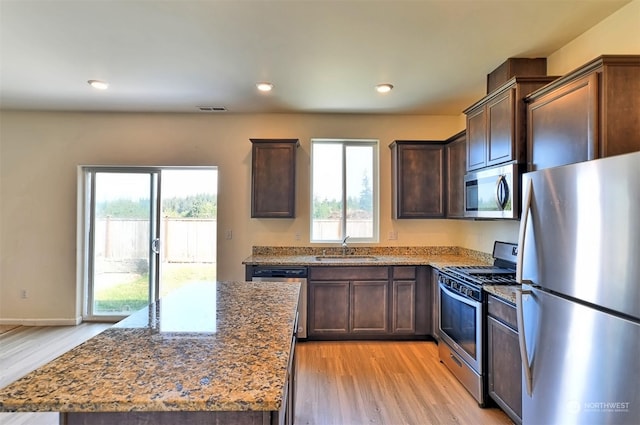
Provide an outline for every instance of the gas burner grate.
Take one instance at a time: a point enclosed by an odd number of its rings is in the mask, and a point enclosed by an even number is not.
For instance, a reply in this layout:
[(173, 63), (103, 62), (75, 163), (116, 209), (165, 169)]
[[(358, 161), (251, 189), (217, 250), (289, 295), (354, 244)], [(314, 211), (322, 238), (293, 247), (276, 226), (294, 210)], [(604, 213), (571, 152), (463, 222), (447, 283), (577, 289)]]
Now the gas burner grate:
[(443, 271), (458, 279), (477, 285), (512, 285), (517, 283), (515, 279), (515, 270), (492, 266), (455, 266), (445, 268)]

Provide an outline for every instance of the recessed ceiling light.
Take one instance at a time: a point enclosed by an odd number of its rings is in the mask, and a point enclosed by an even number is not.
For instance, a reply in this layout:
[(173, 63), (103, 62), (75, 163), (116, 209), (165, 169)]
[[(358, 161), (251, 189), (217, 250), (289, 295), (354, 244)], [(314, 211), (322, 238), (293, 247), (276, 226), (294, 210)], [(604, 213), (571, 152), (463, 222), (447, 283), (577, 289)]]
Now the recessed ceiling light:
[(88, 84), (90, 84), (93, 88), (101, 90), (105, 90), (107, 89), (109, 85), (107, 82), (99, 80), (88, 80)]
[(393, 88), (393, 85), (388, 83), (383, 83), (385, 84), (377, 84), (375, 88), (377, 92), (382, 93), (386, 93), (390, 92)]
[(260, 82), (256, 84), (257, 89), (263, 92), (268, 92), (272, 90), (274, 86), (272, 83), (266, 82)]

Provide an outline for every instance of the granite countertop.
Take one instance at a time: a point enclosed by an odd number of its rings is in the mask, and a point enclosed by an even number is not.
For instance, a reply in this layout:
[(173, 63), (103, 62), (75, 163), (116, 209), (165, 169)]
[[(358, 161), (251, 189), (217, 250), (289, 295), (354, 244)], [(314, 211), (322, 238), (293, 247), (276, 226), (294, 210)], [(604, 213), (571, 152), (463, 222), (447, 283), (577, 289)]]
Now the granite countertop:
[(504, 300), (516, 306), (516, 291), (521, 285), (483, 285), (483, 290)]
[[(347, 255), (341, 256), (341, 248), (303, 247), (272, 247), (254, 246), (252, 254), (242, 262), (246, 265), (282, 266), (379, 266), (426, 265), (441, 269), (448, 266), (485, 265), (493, 264), (493, 257), (489, 254), (460, 247), (442, 246), (408, 247), (350, 247)], [(483, 290), (515, 305), (515, 291), (520, 285), (484, 285)], [(316, 258), (323, 255), (342, 257), (338, 261), (324, 261)], [(364, 259), (357, 256), (372, 256), (376, 259)]]
[[(493, 257), (489, 254), (460, 247), (442, 246), (408, 247), (350, 247), (347, 255), (341, 256), (341, 248), (305, 247), (288, 247), (254, 246), (251, 255), (242, 262), (246, 265), (279, 266), (377, 266), (427, 265), (440, 269), (451, 266), (482, 265), (493, 264)], [(515, 305), (515, 291), (520, 285), (484, 285), (483, 290)], [(316, 258), (323, 255), (341, 257), (339, 261), (334, 260), (324, 261)], [(375, 259), (364, 259), (357, 256), (371, 256)]]
[[(425, 247), (350, 247), (348, 254), (339, 259), (319, 260), (316, 256), (340, 256), (341, 248), (301, 247), (253, 247), (252, 255), (243, 260), (244, 265), (309, 266), (377, 266), (412, 265), (428, 265), (438, 268), (461, 265), (477, 265), (492, 264), (492, 258), (490, 254), (458, 247), (449, 247), (430, 246)], [(362, 258), (362, 256), (370, 256), (375, 258)]]
[(280, 409), (285, 385), (300, 288), (299, 283), (218, 282), (193, 284), (181, 289), (140, 311), (17, 381), (0, 390), (0, 412), (43, 412), (200, 411), (276, 411)]

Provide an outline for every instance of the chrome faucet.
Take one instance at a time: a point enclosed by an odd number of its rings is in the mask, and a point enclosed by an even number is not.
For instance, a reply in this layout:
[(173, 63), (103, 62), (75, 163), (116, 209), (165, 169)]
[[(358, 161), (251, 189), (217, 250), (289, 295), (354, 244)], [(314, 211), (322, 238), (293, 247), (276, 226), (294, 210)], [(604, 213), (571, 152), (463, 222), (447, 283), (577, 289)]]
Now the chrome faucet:
[(347, 254), (348, 247), (347, 240), (350, 236), (347, 235), (342, 241), (342, 245), (341, 243), (342, 249), (342, 254), (343, 256)]

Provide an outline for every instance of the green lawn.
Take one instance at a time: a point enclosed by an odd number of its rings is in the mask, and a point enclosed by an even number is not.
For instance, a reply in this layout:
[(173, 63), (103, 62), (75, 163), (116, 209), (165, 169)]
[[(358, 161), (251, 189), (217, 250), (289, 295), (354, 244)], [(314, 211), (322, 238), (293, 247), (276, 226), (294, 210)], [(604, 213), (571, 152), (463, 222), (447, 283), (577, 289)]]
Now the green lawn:
[[(131, 313), (148, 305), (149, 281), (148, 273), (144, 275), (132, 275), (132, 278), (117, 284), (96, 291), (94, 311), (101, 314), (108, 313), (118, 314), (123, 313)], [(215, 281), (216, 271), (216, 264), (168, 264), (163, 268), (161, 296), (191, 281)]]

